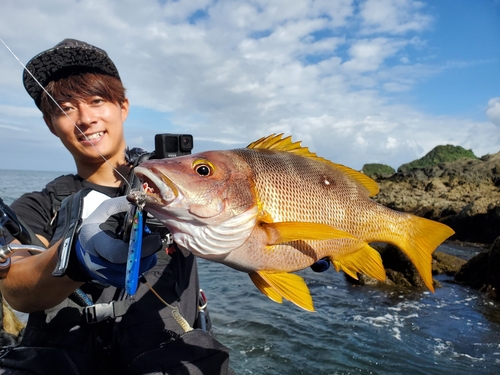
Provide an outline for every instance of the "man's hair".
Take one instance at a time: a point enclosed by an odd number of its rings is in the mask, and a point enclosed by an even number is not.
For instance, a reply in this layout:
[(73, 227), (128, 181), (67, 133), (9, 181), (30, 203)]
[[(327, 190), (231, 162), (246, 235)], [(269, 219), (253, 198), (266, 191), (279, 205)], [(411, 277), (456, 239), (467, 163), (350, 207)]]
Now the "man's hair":
[[(92, 96), (99, 96), (108, 101), (118, 104), (122, 104), (125, 100), (125, 88), (120, 80), (110, 75), (88, 71), (73, 72), (61, 75), (47, 84), (45, 88), (50, 95), (58, 104), (70, 101), (80, 101)], [(41, 103), (40, 108), (44, 116), (49, 118), (58, 117), (63, 114), (61, 110), (47, 94), (43, 92), (41, 98)]]

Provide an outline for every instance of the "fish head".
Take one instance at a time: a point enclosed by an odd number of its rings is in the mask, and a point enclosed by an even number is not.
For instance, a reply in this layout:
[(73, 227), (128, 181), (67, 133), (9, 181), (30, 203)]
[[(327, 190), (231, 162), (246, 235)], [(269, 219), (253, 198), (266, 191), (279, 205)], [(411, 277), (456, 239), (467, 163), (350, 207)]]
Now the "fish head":
[(173, 233), (175, 242), (198, 255), (216, 252), (222, 253), (242, 244), (249, 236), (256, 220), (257, 210), (256, 198), (251, 169), (242, 159), (228, 151), (210, 151), (202, 153), (171, 158), (147, 160), (135, 168), (134, 172), (143, 184), (146, 195), (146, 210), (158, 219)]

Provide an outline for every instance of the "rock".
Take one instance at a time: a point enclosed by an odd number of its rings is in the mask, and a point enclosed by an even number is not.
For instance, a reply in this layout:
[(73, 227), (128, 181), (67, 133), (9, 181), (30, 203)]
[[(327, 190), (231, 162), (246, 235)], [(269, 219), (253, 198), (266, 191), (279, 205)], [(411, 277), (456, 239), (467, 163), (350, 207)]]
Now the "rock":
[(472, 159), (462, 158), (452, 162), (443, 163), (425, 168), (401, 171), (389, 177), (376, 179), (381, 190), (374, 200), (392, 209), (413, 214), (442, 222), (455, 230), (456, 234), (451, 239), (463, 241), (490, 244), (500, 235), (500, 152), (493, 155), (488, 155), (478, 159)]
[(411, 286), (419, 288), (426, 288), (426, 287), (416, 268), (406, 255), (396, 247), (392, 245), (387, 245), (383, 248), (379, 249), (388, 278), (396, 285), (403, 286)]
[(4, 301), (2, 296), (0, 294), (0, 311), (1, 315), (0, 324), (1, 324), (0, 331), (0, 346), (16, 345), (22, 337), (23, 330), (25, 326), (18, 318), (15, 313), (5, 301)]
[(466, 262), (465, 260), (459, 258), (439, 251), (435, 251), (432, 256), (433, 260), (432, 265), (432, 271), (434, 275), (439, 274), (446, 274), (450, 276), (454, 276), (461, 268)]
[(483, 291), (493, 298), (500, 299), (500, 236), (494, 242), (489, 250), (481, 253), (475, 256), (462, 266), (455, 276), (455, 280), (461, 283)]
[[(405, 287), (406, 288), (412, 287), (426, 289), (426, 287), (419, 273), (413, 264), (403, 252), (393, 245), (374, 245), (373, 247), (380, 252), (386, 272), (387, 279), (383, 282), (362, 274), (358, 274), (358, 280), (352, 278), (346, 274), (345, 277), (350, 282), (359, 285), (381, 285)], [(432, 269), (434, 275), (445, 273), (451, 276), (456, 274), (466, 262), (466, 261), (454, 256), (441, 252), (435, 251), (432, 256), (433, 260)], [(437, 288), (442, 285), (434, 279), (434, 287)]]
[(431, 191), (434, 192), (447, 192), (449, 188), (438, 178), (434, 178), (426, 185), (425, 190), (427, 192)]

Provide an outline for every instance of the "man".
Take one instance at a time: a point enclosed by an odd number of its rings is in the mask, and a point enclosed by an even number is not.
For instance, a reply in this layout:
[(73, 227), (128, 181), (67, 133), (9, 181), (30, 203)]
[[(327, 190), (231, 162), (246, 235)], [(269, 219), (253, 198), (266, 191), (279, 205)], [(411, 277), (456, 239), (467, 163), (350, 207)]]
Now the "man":
[(66, 39), (54, 47), (35, 56), (28, 64), (23, 78), (25, 87), (39, 109), (48, 128), (59, 139), (75, 160), (77, 174), (60, 177), (47, 185), (43, 191), (25, 194), (11, 205), (13, 209), (48, 249), (37, 255), (18, 251), (11, 258), (11, 267), (0, 282), (0, 290), (7, 302), (16, 310), (31, 313), (20, 346), (13, 348), (4, 348), (0, 354), (0, 374), (157, 374), (226, 373), (228, 360), (227, 350), (204, 331), (190, 329), (197, 324), (199, 291), (195, 258), (172, 247), (165, 253), (164, 228), (157, 228), (151, 223), (154, 233), (145, 236), (142, 248), (141, 270), (142, 276), (136, 293), (131, 297), (124, 289), (128, 243), (123, 241), (120, 233), (124, 216), (131, 206), (123, 195), (128, 192), (126, 180), (133, 180), (133, 160), (127, 156), (123, 128), (129, 109), (129, 103), (117, 69), (105, 51), (81, 41)]

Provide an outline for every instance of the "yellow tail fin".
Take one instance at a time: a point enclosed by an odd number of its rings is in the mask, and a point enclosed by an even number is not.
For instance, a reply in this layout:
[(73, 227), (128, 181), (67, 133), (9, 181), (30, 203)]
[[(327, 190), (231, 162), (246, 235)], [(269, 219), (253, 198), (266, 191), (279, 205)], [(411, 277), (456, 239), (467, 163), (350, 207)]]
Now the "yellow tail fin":
[(432, 254), (437, 247), (445, 240), (455, 233), (451, 228), (441, 223), (416, 216), (410, 215), (409, 219), (410, 223), (410, 228), (407, 232), (407, 236), (394, 242), (388, 241), (402, 250), (410, 259), (416, 267), (422, 278), (426, 286), (434, 293), (432, 273)]

